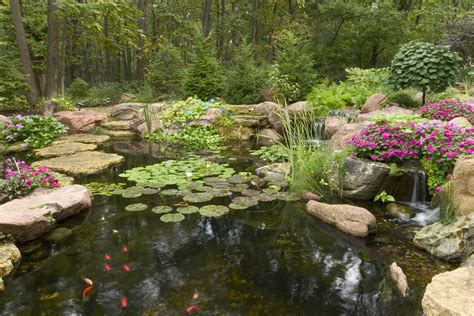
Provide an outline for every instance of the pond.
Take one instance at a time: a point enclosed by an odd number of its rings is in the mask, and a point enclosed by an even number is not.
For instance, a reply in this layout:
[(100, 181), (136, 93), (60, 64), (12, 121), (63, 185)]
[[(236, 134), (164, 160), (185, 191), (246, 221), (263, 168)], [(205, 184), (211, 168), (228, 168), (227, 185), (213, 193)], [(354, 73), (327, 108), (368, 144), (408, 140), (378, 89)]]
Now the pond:
[[(385, 219), (373, 208), (379, 222), (379, 232), (366, 240), (350, 237), (306, 214), (303, 201), (289, 202), (281, 201), (263, 202), (244, 210), (231, 210), (228, 214), (215, 218), (205, 217), (197, 213), (187, 215), (183, 221), (176, 223), (165, 223), (160, 220), (160, 215), (150, 211), (153, 207), (166, 205), (175, 208), (182, 198), (170, 195), (154, 194), (134, 198), (96, 196), (91, 209), (63, 222), (61, 226), (72, 230), (72, 234), (58, 240), (42, 240), (20, 245), (23, 255), (22, 263), (16, 273), (7, 280), (6, 291), (0, 301), (1, 315), (119, 315), (173, 315), (186, 314), (188, 307), (197, 314), (220, 315), (421, 315), (420, 301), (426, 284), (433, 275), (448, 268), (413, 248), (409, 240), (411, 226)], [(107, 150), (125, 155), (126, 163), (103, 174), (78, 179), (78, 184), (96, 181), (114, 183), (127, 181), (118, 174), (134, 167), (150, 165), (167, 159), (167, 152), (151, 154), (135, 143), (120, 143)], [(409, 297), (403, 298), (396, 292), (388, 277), (387, 266), (395, 259), (407, 273), (411, 289)], [(228, 162), (236, 171), (254, 171), (256, 166), (255, 157), (248, 155), (245, 149), (233, 148), (220, 161)], [(133, 212), (125, 211), (125, 207), (133, 203), (145, 203), (149, 209)], [(82, 278), (93, 279), (94, 287), (84, 298), (82, 294), (87, 285)], [(212, 204), (229, 205), (230, 197), (225, 196), (212, 199)], [(185, 159), (189, 153), (170, 153), (174, 159)]]

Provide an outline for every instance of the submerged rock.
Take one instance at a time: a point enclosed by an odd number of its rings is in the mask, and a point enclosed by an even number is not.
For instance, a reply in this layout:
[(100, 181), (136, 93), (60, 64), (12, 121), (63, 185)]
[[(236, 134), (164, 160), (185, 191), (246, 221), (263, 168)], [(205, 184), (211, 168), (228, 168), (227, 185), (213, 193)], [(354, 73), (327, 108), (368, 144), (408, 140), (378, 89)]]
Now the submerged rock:
[(309, 201), (307, 204), (307, 212), (325, 222), (335, 226), (343, 232), (359, 237), (367, 237), (371, 231), (373, 231), (376, 227), (376, 217), (367, 210), (363, 208), (351, 205), (331, 204), (327, 204), (314, 201)]
[(16, 264), (21, 258), (21, 254), (18, 248), (12, 243), (4, 243), (0, 245), (0, 278), (9, 275), (13, 271)]
[(17, 240), (23, 242), (32, 240), (53, 229), (58, 221), (78, 213), (82, 210), (89, 208), (92, 202), (92, 195), (86, 188), (80, 185), (71, 185), (52, 190), (40, 191), (36, 194), (32, 194), (25, 197), (13, 200), (0, 206), (0, 231), (4, 233), (10, 234)]
[(403, 220), (407, 220), (415, 216), (417, 214), (416, 213), (413, 209), (408, 206), (402, 204), (394, 203), (390, 203), (385, 206), (386, 210), (390, 215)]
[(96, 144), (103, 144), (109, 141), (110, 137), (106, 135), (83, 134), (82, 134), (76, 134), (72, 135), (69, 135), (61, 137), (52, 144), (71, 143), (75, 143)]
[(459, 260), (462, 256), (469, 255), (474, 249), (474, 212), (468, 216), (458, 216), (456, 220), (452, 223), (444, 226), (441, 221), (425, 227), (415, 234), (414, 241), (415, 245), (426, 250), (434, 256), (446, 260)]
[(92, 151), (96, 149), (98, 145), (92, 144), (78, 143), (71, 142), (56, 144), (43, 148), (34, 150), (36, 156), (44, 158), (56, 157), (61, 156), (74, 154), (80, 152), (88, 151)]
[(60, 122), (69, 127), (69, 131), (71, 134), (80, 133), (86, 133), (90, 131), (99, 125), (106, 117), (106, 115), (93, 111), (62, 111), (54, 114), (54, 115)]
[(112, 166), (117, 165), (123, 162), (124, 158), (119, 155), (92, 151), (87, 152), (82, 152), (71, 155), (53, 158), (45, 160), (34, 162), (32, 167), (38, 168), (42, 166), (45, 166), (55, 171), (73, 175), (84, 175), (98, 173)]
[(45, 239), (49, 241), (58, 241), (66, 238), (72, 235), (72, 230), (64, 227), (59, 227), (61, 228), (57, 228), (50, 232), (45, 236)]
[(401, 268), (398, 266), (396, 262), (393, 262), (389, 267), (389, 271), (391, 279), (393, 280), (397, 287), (403, 297), (405, 297), (408, 295), (408, 291), (409, 289), (406, 276), (403, 272)]
[(441, 273), (433, 277), (432, 281), (427, 287), (422, 300), (423, 311), (426, 316), (449, 315), (469, 316), (474, 314), (474, 268), (464, 267), (452, 271)]

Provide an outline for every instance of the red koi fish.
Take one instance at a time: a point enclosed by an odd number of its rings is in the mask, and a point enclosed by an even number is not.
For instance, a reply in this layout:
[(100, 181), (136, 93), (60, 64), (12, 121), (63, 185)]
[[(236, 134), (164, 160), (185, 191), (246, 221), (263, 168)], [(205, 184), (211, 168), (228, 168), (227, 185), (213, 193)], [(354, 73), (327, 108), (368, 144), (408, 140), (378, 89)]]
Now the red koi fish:
[(91, 285), (87, 287), (83, 290), (82, 295), (84, 299), (93, 288), (93, 285)]
[(128, 250), (127, 246), (123, 246), (122, 251), (123, 253), (127, 253), (128, 251)]
[(109, 264), (105, 264), (104, 269), (104, 271), (110, 271), (111, 268)]
[(110, 260), (111, 259), (110, 255), (106, 254), (104, 257), (105, 260)]
[(127, 299), (124, 297), (122, 297), (121, 300), (121, 308), (126, 308), (128, 306)]
[(130, 269), (128, 265), (124, 265), (123, 268), (124, 271), (129, 272), (130, 270)]
[(199, 307), (195, 305), (190, 305), (192, 306), (189, 306), (186, 310), (188, 314), (190, 314), (196, 312), (200, 310), (200, 307)]

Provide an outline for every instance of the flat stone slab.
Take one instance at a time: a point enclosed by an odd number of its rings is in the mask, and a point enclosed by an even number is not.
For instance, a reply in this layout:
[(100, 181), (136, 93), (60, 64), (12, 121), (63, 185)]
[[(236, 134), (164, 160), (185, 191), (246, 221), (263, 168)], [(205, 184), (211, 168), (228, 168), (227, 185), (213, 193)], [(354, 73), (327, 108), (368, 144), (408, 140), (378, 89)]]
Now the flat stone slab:
[(85, 175), (97, 173), (107, 169), (112, 166), (120, 164), (124, 161), (124, 157), (116, 154), (112, 154), (94, 151), (85, 151), (87, 152), (82, 152), (71, 155), (53, 158), (35, 162), (31, 165), (36, 168), (43, 166), (45, 166), (57, 172), (75, 175)]
[(113, 131), (124, 130), (131, 130), (129, 122), (131, 121), (124, 120), (120, 120), (118, 121), (109, 121), (101, 124), (102, 127), (109, 130), (115, 130)]
[(7, 234), (11, 234), (17, 241), (24, 242), (32, 240), (51, 230), (55, 227), (57, 222), (78, 213), (82, 210), (89, 208), (92, 202), (92, 196), (89, 190), (80, 185), (71, 185), (52, 190), (42, 190), (28, 196), (10, 201), (0, 206), (0, 232)]
[(55, 144), (47, 147), (35, 150), (34, 152), (36, 156), (44, 158), (57, 157), (67, 155), (71, 155), (80, 152), (88, 151), (92, 151), (96, 149), (98, 145), (92, 144), (79, 143), (71, 142), (67, 142), (65, 143)]
[(73, 142), (76, 143), (97, 144), (103, 144), (109, 141), (110, 140), (110, 136), (105, 135), (83, 134), (76, 134), (74, 135), (70, 135), (61, 137), (52, 144), (69, 143)]
[(137, 136), (135, 132), (128, 130), (115, 130), (101, 129), (100, 133), (106, 135), (110, 136), (113, 139), (125, 139), (132, 138)]

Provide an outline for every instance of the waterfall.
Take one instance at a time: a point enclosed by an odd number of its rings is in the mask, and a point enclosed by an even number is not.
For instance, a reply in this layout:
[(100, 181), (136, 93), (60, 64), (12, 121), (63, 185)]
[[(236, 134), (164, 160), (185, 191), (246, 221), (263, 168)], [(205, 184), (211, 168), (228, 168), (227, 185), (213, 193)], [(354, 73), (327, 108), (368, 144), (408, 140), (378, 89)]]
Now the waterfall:
[(413, 179), (414, 177), (412, 192), (410, 200), (411, 203), (415, 203), (419, 202), (424, 203), (427, 201), (426, 190), (427, 186), (425, 173), (422, 171), (418, 171), (413, 173)]
[(324, 140), (324, 129), (325, 119), (317, 119), (314, 123), (314, 132), (315, 134), (314, 139), (318, 141), (320, 141)]

